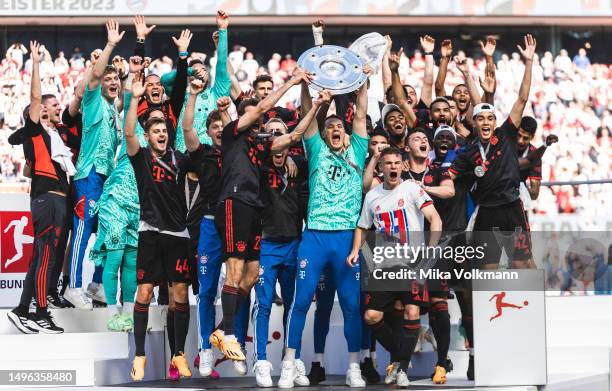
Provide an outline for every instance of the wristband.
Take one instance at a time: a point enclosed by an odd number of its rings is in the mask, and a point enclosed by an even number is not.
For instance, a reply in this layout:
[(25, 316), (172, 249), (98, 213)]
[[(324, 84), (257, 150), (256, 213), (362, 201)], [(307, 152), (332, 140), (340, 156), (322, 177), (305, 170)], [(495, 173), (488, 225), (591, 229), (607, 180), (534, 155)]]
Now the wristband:
[(185, 51), (181, 51), (177, 54), (179, 54), (179, 57), (187, 57), (189, 56), (189, 52)]
[(145, 40), (145, 38), (139, 38), (137, 37), (136, 41), (139, 43), (144, 44)]
[(433, 55), (433, 52), (424, 52), (424, 55), (427, 55), (425, 56), (429, 55)]

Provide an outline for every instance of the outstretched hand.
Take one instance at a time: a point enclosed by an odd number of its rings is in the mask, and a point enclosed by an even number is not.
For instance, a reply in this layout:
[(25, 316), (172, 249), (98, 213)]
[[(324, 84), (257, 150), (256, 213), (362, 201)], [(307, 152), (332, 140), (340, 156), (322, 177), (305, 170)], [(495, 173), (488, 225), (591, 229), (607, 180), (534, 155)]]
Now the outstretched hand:
[(135, 98), (139, 98), (143, 96), (146, 90), (146, 88), (144, 84), (144, 76), (143, 72), (139, 72), (134, 75), (134, 80), (133, 78), (131, 89), (132, 87), (132, 96)]
[(140, 15), (136, 15), (133, 19), (133, 22), (135, 27), (137, 38), (142, 39), (146, 38), (156, 26), (157, 25), (147, 26), (146, 24), (144, 16)]
[(398, 71), (400, 63), (400, 60), (403, 53), (403, 47), (396, 53), (391, 53), (389, 56), (389, 66), (391, 71), (394, 72)]
[(525, 46), (524, 50), (520, 45), (516, 45), (519, 51), (525, 60), (529, 60), (529, 61), (533, 60), (533, 58), (537, 44), (536, 40), (531, 34), (527, 34), (524, 38)]
[(457, 67), (462, 73), (466, 74), (469, 70), (468, 61), (467, 63), (467, 58), (458, 56), (454, 56), (454, 61)]
[(191, 95), (196, 95), (203, 91), (204, 89), (204, 82), (200, 79), (193, 77), (192, 77), (190, 81), (189, 87), (189, 91)]
[(116, 21), (111, 19), (112, 20), (107, 21), (106, 25), (107, 33), (107, 42), (112, 45), (115, 45), (119, 43), (123, 37), (125, 33), (125, 31), (119, 32), (119, 25)]
[(30, 56), (33, 62), (33, 63), (38, 64), (40, 61), (41, 56), (40, 55), (40, 50), (41, 44), (36, 41), (30, 41)]
[(186, 52), (188, 49), (191, 40), (193, 36), (189, 29), (186, 29), (181, 32), (181, 34), (178, 39), (173, 36), (172, 39), (177, 47), (179, 52)]
[(420, 37), (420, 43), (422, 48), (425, 53), (432, 53), (435, 47), (435, 39), (428, 35), (424, 35), (426, 36)]
[(492, 57), (495, 51), (496, 47), (496, 41), (494, 37), (492, 36), (487, 36), (486, 39), (486, 43), (482, 41), (478, 41), (481, 47), (482, 52), (488, 57)]
[(486, 93), (493, 94), (496, 88), (495, 65), (491, 63), (487, 63), (485, 67), (485, 72), (484, 79), (479, 77), (480, 86)]

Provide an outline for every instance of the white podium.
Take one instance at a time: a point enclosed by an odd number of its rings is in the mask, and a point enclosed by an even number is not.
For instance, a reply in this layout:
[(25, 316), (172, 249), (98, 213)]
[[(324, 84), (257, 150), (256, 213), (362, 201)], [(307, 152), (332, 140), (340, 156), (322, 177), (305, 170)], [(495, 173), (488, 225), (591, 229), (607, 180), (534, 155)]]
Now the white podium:
[(473, 280), (473, 310), (475, 369), (475, 386), (496, 386), (543, 385), (547, 384), (546, 339), (546, 317), (544, 283), (544, 270), (518, 270), (508, 270), (517, 273), (519, 279)]

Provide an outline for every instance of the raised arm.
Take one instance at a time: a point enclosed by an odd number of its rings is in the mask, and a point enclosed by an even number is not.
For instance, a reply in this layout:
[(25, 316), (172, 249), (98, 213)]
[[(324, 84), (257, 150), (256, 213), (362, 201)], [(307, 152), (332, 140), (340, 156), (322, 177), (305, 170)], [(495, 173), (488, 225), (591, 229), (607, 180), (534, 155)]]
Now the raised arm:
[(424, 52), (425, 58), (426, 68), (425, 66), (423, 85), (420, 99), (429, 107), (432, 101), (433, 83), (434, 63), (433, 52), (435, 45), (435, 41), (430, 35), (426, 35), (420, 38), (421, 46)]
[(137, 109), (140, 98), (145, 94), (144, 79), (144, 75), (141, 73), (137, 73), (134, 77), (132, 84), (132, 95), (126, 115), (124, 130), (127, 156), (133, 156), (137, 154), (140, 148), (140, 144), (138, 138), (135, 133), (135, 131), (137, 124)]
[(30, 50), (32, 62), (32, 71), (31, 84), (30, 99), (29, 116), (32, 122), (39, 123), (42, 100), (41, 84), (39, 68), (40, 60), (40, 52), (39, 54), (40, 44), (36, 41), (30, 41)]
[(105, 69), (110, 59), (110, 57), (115, 47), (121, 40), (126, 31), (119, 32), (119, 25), (115, 20), (110, 20), (106, 23), (107, 33), (107, 43), (93, 67), (90, 77), (87, 81), (89, 90), (93, 90), (97, 88), (99, 84)]
[(135, 56), (145, 57), (145, 50), (144, 43), (148, 35), (154, 30), (157, 25), (147, 26), (144, 16), (140, 15), (136, 15), (133, 19), (133, 23), (135, 28), (137, 38), (134, 53)]
[(399, 74), (399, 62), (404, 49), (400, 47), (400, 51), (396, 54), (391, 54), (389, 58), (389, 64), (392, 75), (392, 89), (395, 102), (400, 108), (406, 118), (409, 129), (410, 128), (414, 127), (417, 121), (416, 115), (406, 99), (405, 92)]
[(213, 89), (212, 91), (215, 98), (228, 95), (232, 84), (228, 70), (228, 44), (227, 31), (229, 24), (229, 17), (223, 10), (217, 11), (216, 22), (219, 33), (217, 47), (217, 61), (215, 69), (215, 79)]
[(274, 153), (287, 149), (292, 145), (300, 141), (303, 135), (307, 132), (317, 131), (316, 121), (315, 120), (317, 111), (322, 104), (331, 100), (331, 95), (326, 91), (322, 91), (319, 96), (311, 106), (310, 110), (308, 112), (301, 120), (295, 128), (293, 132), (285, 134), (285, 135), (275, 138), (271, 146), (271, 151)]
[[(229, 94), (232, 100), (233, 101), (237, 99), (240, 95), (242, 91), (240, 84), (235, 75), (235, 71), (230, 61), (226, 61), (227, 65), (227, 70), (229, 77), (231, 85), (230, 86), (230, 92)], [(213, 33), (213, 40), (218, 43), (218, 30)], [(216, 33), (217, 37), (215, 38)], [(217, 43), (214, 44), (217, 45)]]
[(480, 100), (486, 103), (494, 104), (494, 98), (496, 87), (495, 64), (491, 63), (487, 63), (485, 67), (485, 75), (484, 79), (479, 77), (479, 81), (480, 85), (484, 92)]
[(189, 152), (192, 152), (198, 149), (200, 145), (200, 141), (197, 132), (193, 128), (195, 106), (198, 94), (203, 91), (204, 85), (202, 80), (195, 78), (191, 80), (189, 87), (189, 98), (184, 113), (182, 124), (182, 128), (186, 147)]
[(435, 90), (436, 96), (446, 96), (445, 85), (445, 81), (447, 73), (448, 67), (452, 53), (452, 44), (451, 40), (446, 40), (442, 41), (440, 52), (441, 56), (438, 73), (435, 82)]
[(374, 151), (374, 152), (369, 161), (364, 171), (362, 181), (362, 193), (365, 194), (371, 190), (375, 185), (373, 187), (375, 171), (378, 164), (381, 152), (381, 149), (377, 146)]
[(221, 97), (216, 101), (217, 106), (217, 110), (218, 110), (221, 117), (222, 124), (224, 127), (231, 122), (231, 118), (228, 112), (228, 110), (230, 106), (232, 101), (229, 97)]
[(267, 97), (258, 103), (255, 110), (250, 110), (240, 117), (237, 125), (238, 131), (243, 131), (248, 128), (257, 121), (260, 117), (262, 115), (273, 107), (284, 94), (292, 87), (298, 84), (303, 80), (309, 82), (312, 76), (301, 68), (296, 68), (291, 79), (285, 83), (282, 87), (268, 95)]
[[(359, 89), (356, 101), (356, 107), (352, 125), (353, 132), (364, 138), (368, 138), (367, 131), (366, 120), (368, 105), (368, 85), (367, 80)], [(364, 68), (364, 73), (369, 77), (372, 73), (372, 69), (368, 64)]]
[(300, 100), (300, 116), (302, 117), (306, 115), (310, 110), (312, 107), (312, 102), (309, 90), (308, 83), (302, 81), (301, 85)]
[(312, 29), (314, 41), (315, 46), (321, 46), (324, 44), (323, 33), (325, 26), (324, 21), (321, 19), (317, 19), (312, 25)]
[(178, 53), (177, 70), (175, 79), (174, 79), (170, 101), (171, 106), (174, 113), (180, 113), (184, 104), (185, 96), (185, 91), (187, 87), (187, 75), (188, 71), (187, 66), (188, 48), (193, 35), (188, 29), (184, 29), (178, 39), (172, 37), (173, 41), (177, 47)]
[(524, 49), (517, 45), (517, 47), (524, 59), (525, 63), (525, 68), (522, 82), (519, 90), (518, 97), (511, 110), (509, 117), (515, 127), (519, 125), (522, 118), (523, 112), (529, 98), (529, 94), (531, 85), (532, 73), (532, 68), (533, 58), (537, 43), (535, 39), (528, 33), (524, 38), (525, 45)]
[(454, 61), (459, 69), (463, 75), (470, 95), (472, 105), (474, 106), (482, 102), (474, 81), (470, 72), (469, 65), (467, 59), (459, 56), (454, 56)]
[[(381, 66), (382, 72), (383, 91), (384, 91), (386, 96), (386, 91), (391, 87), (392, 79), (391, 71), (389, 67), (389, 57), (391, 53), (392, 41), (390, 36), (386, 34), (385, 39), (387, 40), (387, 44), (385, 53), (383, 57)], [(390, 102), (385, 102), (388, 103)]]
[[(496, 85), (495, 80), (495, 65), (493, 57), (496, 47), (496, 39), (492, 36), (487, 36), (486, 42), (480, 41), (481, 50), (485, 56), (486, 62), (485, 73), (485, 77), (484, 81), (481, 80), (480, 84), (484, 92), (481, 100), (486, 103), (493, 104)], [(491, 77), (492, 79), (492, 85), (491, 82)]]

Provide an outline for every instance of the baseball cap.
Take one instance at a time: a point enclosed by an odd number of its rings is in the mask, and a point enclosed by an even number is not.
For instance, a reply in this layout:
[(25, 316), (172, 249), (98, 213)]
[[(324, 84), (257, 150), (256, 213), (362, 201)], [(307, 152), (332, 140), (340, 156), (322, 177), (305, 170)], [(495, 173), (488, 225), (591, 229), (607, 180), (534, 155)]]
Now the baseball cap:
[(485, 112), (489, 112), (493, 113), (494, 116), (495, 114), (495, 109), (493, 105), (488, 103), (481, 103), (477, 105), (476, 105), (473, 110), (473, 118), (474, 118), (481, 113)]
[(434, 139), (441, 133), (445, 131), (446, 131), (452, 134), (455, 140), (456, 140), (457, 136), (455, 131), (454, 128), (448, 125), (442, 124), (444, 125), (441, 125), (435, 130), (434, 135)]
[(393, 111), (397, 111), (402, 112), (399, 106), (395, 104), (387, 104), (382, 108), (381, 112), (381, 116), (383, 125), (384, 126), (386, 119), (387, 115), (391, 112)]

